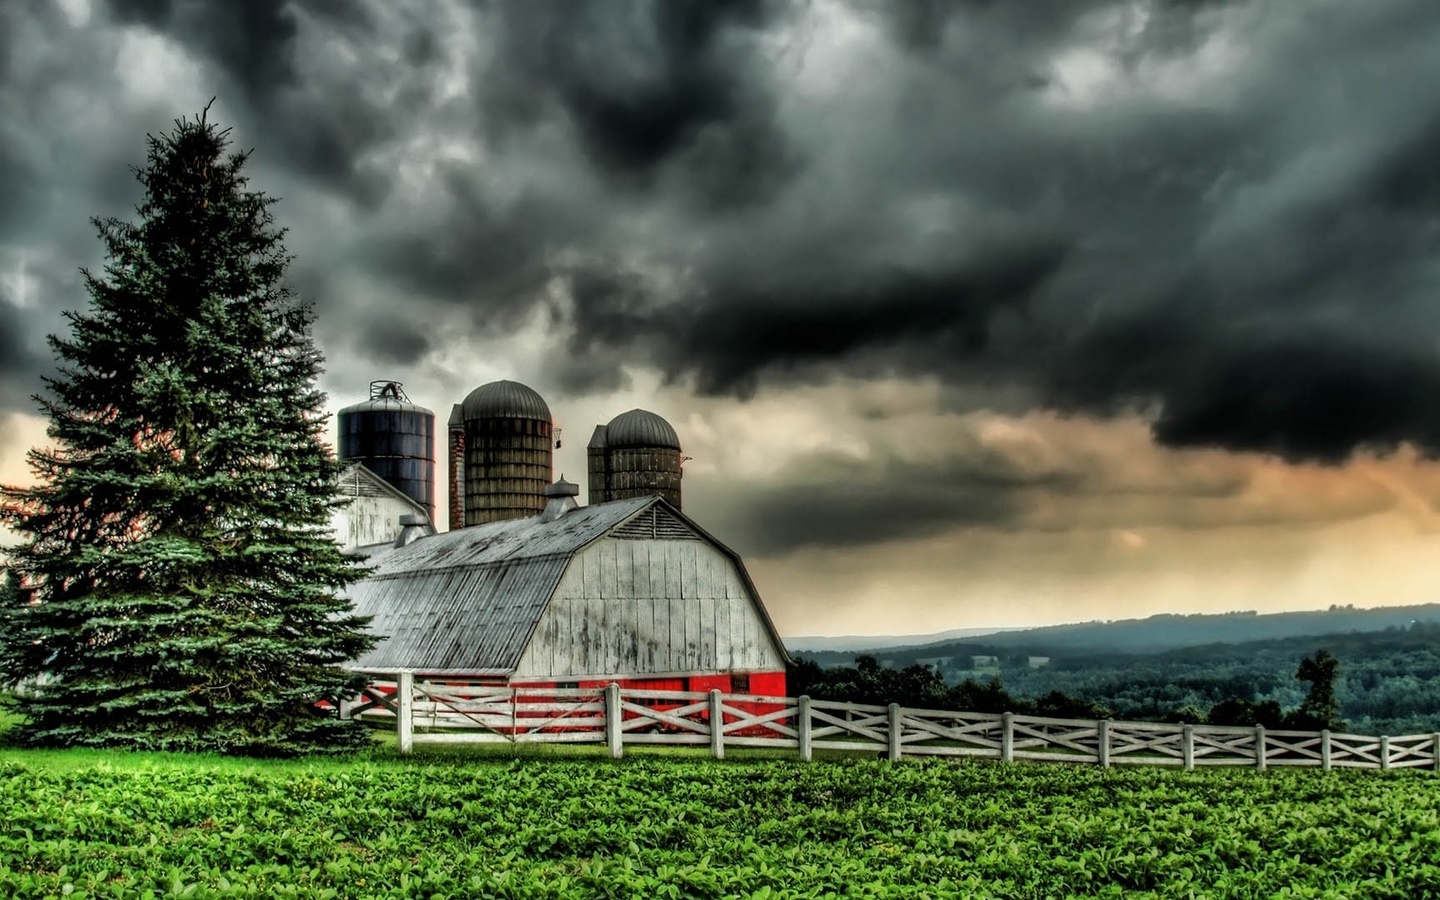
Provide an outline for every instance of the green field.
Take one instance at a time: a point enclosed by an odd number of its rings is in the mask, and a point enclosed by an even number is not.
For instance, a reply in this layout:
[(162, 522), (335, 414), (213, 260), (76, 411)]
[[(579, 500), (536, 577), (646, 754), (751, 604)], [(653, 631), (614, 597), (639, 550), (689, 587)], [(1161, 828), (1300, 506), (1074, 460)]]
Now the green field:
[(264, 763), (218, 758), (87, 752), (0, 751), (0, 896), (9, 897), (652, 897), (1377, 897), (1440, 897), (1440, 777), (1428, 772), (1098, 770), (1080, 766), (854, 760), (802, 762), (754, 757), (716, 762), (688, 753), (636, 753), (614, 762), (586, 749), (516, 755), (504, 751), (397, 759), (386, 749), (356, 760)]

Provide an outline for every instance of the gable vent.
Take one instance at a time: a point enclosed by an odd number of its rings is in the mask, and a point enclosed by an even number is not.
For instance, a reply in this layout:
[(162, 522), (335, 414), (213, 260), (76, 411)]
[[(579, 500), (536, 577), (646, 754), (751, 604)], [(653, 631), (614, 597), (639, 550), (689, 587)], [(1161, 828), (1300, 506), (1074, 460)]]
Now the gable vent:
[(357, 469), (344, 473), (339, 486), (343, 496), (353, 498), (384, 498), (393, 496), (393, 492), (387, 490), (383, 483), (380, 483), (378, 477), (366, 477)]
[(677, 540), (697, 540), (701, 539), (689, 527), (669, 512), (657, 506), (652, 506), (634, 518), (615, 529), (610, 535), (616, 538), (630, 540), (647, 540), (654, 539)]

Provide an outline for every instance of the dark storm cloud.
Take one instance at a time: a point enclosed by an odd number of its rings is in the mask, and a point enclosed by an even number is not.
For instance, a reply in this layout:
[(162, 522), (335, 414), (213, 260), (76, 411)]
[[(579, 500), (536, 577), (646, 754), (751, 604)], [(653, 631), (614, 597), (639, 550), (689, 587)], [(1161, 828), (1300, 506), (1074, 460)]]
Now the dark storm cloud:
[(0, 240), (15, 234), (27, 225), (26, 212), (38, 202), (42, 184), (37, 166), (24, 156), (20, 148), (0, 134), (0, 208)]
[[(38, 31), (55, 26), (53, 10), (36, 10), (33, 17), (15, 4), (0, 4), (0, 244), (12, 238), (26, 227), (32, 209), (44, 193), (43, 161), (26, 135), (26, 119), (14, 108), (26, 103), (24, 95), (36, 87), (34, 73), (20, 67), (19, 43), (31, 36), (31, 27)], [(11, 84), (22, 94), (7, 96), (3, 87)]]
[(643, 292), (631, 282), (594, 273), (578, 273), (573, 288), (576, 304), (576, 349), (592, 344), (624, 346), (641, 338), (650, 340), (646, 355), (673, 376), (695, 371), (701, 393), (744, 393), (754, 388), (757, 378), (807, 364), (847, 359), (873, 349), (901, 348), (908, 353), (921, 346), (957, 357), (971, 356), (986, 343), (990, 322), (1000, 308), (1020, 309), (1065, 259), (1065, 247), (1052, 243), (1040, 242), (998, 249), (978, 261), (959, 260), (953, 269), (936, 271), (893, 269), (854, 272), (844, 281), (824, 272), (801, 272), (799, 278), (728, 285), (716, 282), (685, 304), (668, 301), (658, 308), (647, 307)]
[(497, 54), (480, 75), (487, 122), (498, 136), (508, 129), (532, 127), (559, 114), (569, 126), (589, 163), (629, 187), (648, 188), (670, 170), (678, 170), (677, 187), (709, 205), (722, 208), (754, 201), (779, 188), (799, 164), (778, 126), (768, 87), (755, 77), (753, 39), (781, 15), (782, 4), (758, 0), (630, 0), (626, 2), (543, 0), (501, 5), (494, 23), (499, 29)]
[[(127, 29), (162, 35), (196, 64), (206, 91), (234, 112), (237, 146), (257, 148), (255, 172), (285, 184), (278, 213), (304, 252), (294, 275), (319, 307), (325, 339), (408, 367), (464, 338), (490, 342), (530, 326), (538, 309), (556, 311), (555, 345), (571, 351), (550, 380), (557, 390), (591, 394), (624, 384), (627, 369), (648, 367), (699, 391), (744, 396), (763, 386), (877, 373), (940, 378), (947, 396), (1003, 397), (1008, 411), (1039, 404), (1068, 412), (1151, 415), (1158, 441), (1328, 461), (1405, 442), (1439, 450), (1435, 285), (1440, 233), (1440, 4), (1407, 0), (1297, 8), (1242, 0), (817, 2), (356, 3), (112, 0), (105, 15), (71, 26), (56, 8), (0, 3), (0, 241), (75, 246), (87, 217), (120, 197), (121, 159), (136, 163), (142, 135), (194, 110), (108, 96), (116, 77), (151, 61), (112, 59)], [(33, 134), (75, 95), (115, 99), (111, 137), (63, 157)], [(403, 295), (408, 323), (468, 323), (470, 335), (393, 328), (383, 313)], [(54, 42), (53, 53), (20, 53), (36, 39)]]
[(562, 198), (531, 190), (503, 204), (488, 197), (458, 169), (450, 167), (436, 179), (439, 184), (437, 203), (431, 207), (433, 228), (397, 234), (378, 233), (361, 244), (367, 259), (400, 285), (450, 304), (473, 305), (477, 316), (492, 324), (508, 324), (536, 301), (535, 292), (556, 272), (550, 260), (550, 239), (581, 241), (583, 234), (578, 226), (594, 224), (593, 216), (578, 208), (573, 211)]
[(1160, 442), (1172, 446), (1204, 446), (1260, 452), (1295, 461), (1342, 462), (1358, 448), (1386, 452), (1407, 441), (1432, 451), (1440, 448), (1440, 366), (1433, 337), (1405, 340), (1389, 335), (1378, 338), (1353, 330), (1301, 327), (1286, 321), (1228, 328), (1221, 331), (1197, 316), (1176, 315), (1172, 318), (1133, 319), (1088, 340), (1075, 351), (1052, 399), (1061, 407), (1120, 412), (1116, 404), (1133, 397), (1161, 398), (1153, 433)]
[(24, 399), (20, 405), (28, 406), (28, 394), (34, 390), (30, 383), (33, 374), (44, 369), (41, 361), (34, 352), (27, 339), (30, 329), (24, 312), (11, 303), (4, 292), (0, 290), (0, 392), (7, 398), (0, 410), (15, 409), (13, 399), (17, 393)]
[[(865, 108), (878, 122), (848, 175), (860, 183), (828, 199), (794, 188), (816, 210), (809, 226), (839, 236), (843, 253), (816, 253), (808, 229), (784, 218), (784, 198), (757, 222), (752, 246), (715, 240), (689, 258), (694, 289), (654, 288), (618, 269), (576, 277), (576, 352), (622, 346), (705, 390), (747, 394), (757, 383), (851, 368), (886, 347), (891, 370), (966, 380), (1002, 377), (1035, 387), (1035, 396), (1064, 411), (1110, 414), (1140, 410), (1155, 416), (1155, 438), (1166, 444), (1265, 452), (1293, 460), (1342, 461), (1357, 449), (1387, 451), (1406, 441), (1440, 453), (1440, 385), (1434, 259), (1440, 247), (1440, 64), (1431, 49), (1440, 37), (1440, 6), (1397, 2), (1329, 11), (1286, 26), (1239, 3), (1121, 4), (1058, 2), (1021, 10), (990, 3), (921, 4), (882, 14), (912, 55), (891, 87), (905, 102), (903, 130), (885, 131), (894, 109)], [(877, 270), (864, 244), (924, 244), (922, 235), (887, 207), (907, 198), (976, 206), (996, 221), (1044, 222), (1049, 242), (1013, 242), (987, 278), (941, 249)], [(964, 54), (980, 44), (1003, 56), (1018, 77), (1007, 80), (968, 67)], [(1157, 102), (1145, 88), (1168, 65), (1179, 98)], [(1234, 59), (1191, 74), (1202, 49), (1229, 44)], [(803, 112), (785, 125), (801, 147), (819, 147)], [(1097, 28), (1104, 38), (1069, 74), (1055, 61), (1067, 51), (1093, 46)], [(848, 199), (883, 184), (890, 188), (862, 213)], [(1209, 76), (1211, 97), (1183, 82)], [(963, 228), (953, 247), (986, 236)], [(1094, 59), (1110, 59), (1113, 69), (1093, 71)], [(845, 235), (827, 216), (849, 219)]]
[[(217, 76), (212, 82), (212, 93), (230, 93), (233, 86), (248, 109), (248, 120), (265, 123), (263, 129), (254, 129), (257, 137), (263, 133), (269, 151), (282, 153), (298, 172), (368, 203), (376, 202), (386, 189), (385, 177), (360, 171), (359, 160), (367, 150), (394, 134), (395, 120), (374, 108), (363, 93), (364, 78), (330, 77), (303, 65), (300, 37), (302, 23), (313, 29), (308, 53), (332, 43), (346, 45), (364, 59), (379, 37), (366, 7), (358, 3), (345, 4), (343, 11), (323, 0), (249, 0), (243, 3), (214, 3), (203, 0), (110, 0), (110, 10), (118, 23), (140, 25), (170, 38), (210, 65)], [(408, 74), (393, 66), (385, 67), (395, 79)]]
[(257, 0), (236, 4), (217, 4), (196, 0), (110, 0), (109, 6), (118, 22), (140, 24), (175, 37), (183, 44), (193, 47), (202, 56), (209, 57), (244, 89), (252, 101), (265, 105), (276, 90), (295, 81), (294, 47), (297, 30), (292, 0)]
[(431, 339), (422, 323), (405, 317), (403, 312), (381, 313), (371, 318), (356, 336), (355, 349), (364, 356), (381, 363), (413, 366), (422, 360), (432, 347)]
[(920, 463), (895, 459), (861, 460), (823, 455), (807, 458), (769, 484), (687, 485), (687, 495), (713, 510), (719, 535), (744, 554), (760, 557), (780, 555), (805, 547), (846, 546), (929, 537), (961, 526), (1011, 527), (1020, 521), (1034, 500), (1026, 490), (1075, 488), (1081, 483), (1078, 471), (1026, 471), (1000, 454), (962, 452), (947, 460)]

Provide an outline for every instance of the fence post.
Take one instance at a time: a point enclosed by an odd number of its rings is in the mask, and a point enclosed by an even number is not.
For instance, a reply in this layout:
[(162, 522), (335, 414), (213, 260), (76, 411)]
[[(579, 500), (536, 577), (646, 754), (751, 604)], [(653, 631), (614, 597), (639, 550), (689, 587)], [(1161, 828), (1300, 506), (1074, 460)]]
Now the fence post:
[(722, 693), (717, 689), (712, 689), (709, 694), (709, 708), (710, 742), (712, 756), (716, 759), (724, 759), (724, 719), (722, 703)]
[(1001, 759), (1005, 762), (1013, 762), (1013, 745), (1014, 741), (1013, 724), (1013, 713), (1007, 712), (1002, 714)]
[(1389, 771), (1390, 767), (1390, 759), (1389, 736), (1383, 735), (1379, 738), (1380, 748), (1380, 769)]
[(618, 683), (612, 682), (606, 686), (604, 695), (606, 740), (610, 758), (619, 759), (623, 754), (622, 731), (623, 710), (621, 705), (620, 690)]
[(1321, 766), (1323, 771), (1328, 771), (1332, 769), (1331, 746), (1331, 733), (1327, 728), (1321, 731), (1320, 755), (1321, 753)]
[(1255, 749), (1256, 767), (1258, 771), (1265, 771), (1266, 765), (1265, 729), (1263, 725), (1256, 724), (1255, 729)]
[(1194, 769), (1195, 764), (1194, 759), (1194, 749), (1193, 724), (1184, 724), (1182, 728), (1182, 753), (1185, 770), (1189, 771)]
[(397, 741), (399, 753), (409, 755), (413, 749), (413, 720), (414, 676), (412, 672), (400, 672), (397, 678)]
[(887, 759), (892, 762), (900, 760), (902, 751), (902, 735), (900, 707), (897, 703), (889, 703), (887, 712), (888, 734)]
[(1434, 767), (1435, 771), (1440, 772), (1440, 733), (1435, 733), (1432, 738), (1432, 751), (1434, 758)]
[(812, 733), (811, 698), (807, 695), (798, 697), (797, 730), (800, 759), (807, 762), (812, 760)]
[(1098, 763), (1100, 767), (1108, 769), (1111, 765), (1110, 758), (1110, 720), (1099, 720), (1097, 724), (1097, 747)]

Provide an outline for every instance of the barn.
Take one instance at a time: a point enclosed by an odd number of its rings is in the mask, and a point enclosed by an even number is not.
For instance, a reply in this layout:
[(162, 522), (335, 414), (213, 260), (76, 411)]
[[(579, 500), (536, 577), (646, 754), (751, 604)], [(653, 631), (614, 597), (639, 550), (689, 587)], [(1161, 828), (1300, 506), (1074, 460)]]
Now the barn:
[(786, 651), (740, 558), (660, 496), (650, 495), (577, 506), (578, 486), (561, 480), (545, 489), (546, 505), (541, 514), (488, 523), (421, 538), (372, 555), (373, 572), (348, 591), (357, 614), (374, 617), (370, 628), (384, 638), (375, 649), (349, 664), (354, 670), (381, 675), (411, 669), (420, 677), (472, 681), (518, 687), (590, 687), (616, 682), (627, 688), (658, 690), (711, 690), (781, 697), (785, 692)]
[(391, 547), (397, 540), (402, 542), (423, 534), (435, 534), (425, 507), (361, 463), (355, 462), (346, 466), (337, 480), (337, 499), (341, 501), (331, 512), (331, 528), (342, 552), (367, 556)]

